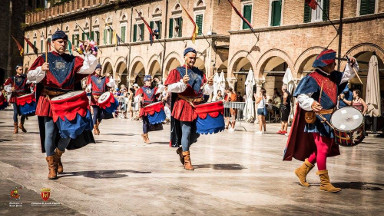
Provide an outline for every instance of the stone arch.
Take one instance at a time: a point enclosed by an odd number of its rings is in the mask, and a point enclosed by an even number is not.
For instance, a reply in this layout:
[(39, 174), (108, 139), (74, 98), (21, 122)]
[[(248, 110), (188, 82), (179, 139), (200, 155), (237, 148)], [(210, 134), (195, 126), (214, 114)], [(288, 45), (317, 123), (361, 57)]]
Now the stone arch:
[(200, 7), (205, 5), (205, 2), (202, 0), (196, 0), (194, 6), (195, 7)]
[(128, 76), (128, 72), (126, 62), (124, 61), (125, 59), (121, 60), (116, 62), (116, 74), (114, 76), (118, 83), (123, 84), (127, 86), (128, 86), (128, 81), (129, 83)]
[(184, 62), (184, 58), (178, 53), (174, 51), (170, 53), (165, 57), (165, 65), (167, 65), (170, 59), (171, 60), (173, 58), (177, 59), (178, 60), (180, 64)]
[(114, 73), (113, 66), (111, 62), (112, 61), (107, 60), (106, 59), (102, 65), (102, 74), (104, 74), (109, 73), (113, 75)]
[(139, 60), (136, 60), (132, 65), (130, 72), (130, 82), (134, 82), (141, 86), (144, 84), (143, 80), (145, 73), (145, 68), (143, 62)]
[[(250, 62), (252, 70), (255, 72), (257, 72), (254, 70), (255, 60), (254, 62), (253, 58), (249, 58), (250, 56), (248, 52), (249, 51), (241, 50), (237, 52), (236, 52), (231, 59), (230, 58), (229, 64), (227, 68), (228, 68), (228, 76), (233, 76), (233, 71), (237, 70), (235, 69), (241, 69), (239, 68), (242, 66), (238, 64), (241, 59), (246, 59)], [(241, 66), (239, 67), (237, 66)]]
[(181, 5), (178, 3), (177, 2), (173, 8), (173, 11), (177, 11), (181, 10)]
[(138, 62), (141, 62), (142, 66), (143, 64), (144, 70), (146, 73), (145, 69), (147, 68), (145, 64), (144, 65), (145, 61), (141, 56), (137, 56), (135, 57), (131, 60), (131, 62), (129, 70), (131, 72), (131, 76), (133, 75), (132, 72), (134, 65), (135, 64)]
[(358, 53), (370, 51), (368, 52), (375, 52), (378, 57), (383, 60), (384, 60), (384, 48), (372, 43), (360, 43), (362, 44), (358, 44), (349, 49), (346, 53), (346, 55), (353, 56), (357, 55)]
[(296, 71), (292, 71), (293, 76), (297, 78), (299, 78), (303, 76), (303, 73), (305, 73), (312, 70), (312, 64), (318, 54), (325, 49), (325, 47), (317, 46), (313, 46), (315, 47), (311, 47), (302, 52), (296, 60), (294, 64), (294, 66), (297, 70)]
[(205, 73), (206, 71), (205, 64), (204, 60), (200, 58), (196, 58), (195, 67), (197, 67), (197, 68)]
[(258, 73), (258, 75), (257, 77), (261, 78), (268, 63), (272, 63), (269, 61), (275, 57), (277, 57), (283, 60), (287, 63), (287, 65), (291, 70), (294, 74), (295, 70), (295, 68), (293, 62), (286, 52), (279, 49), (275, 49), (275, 48), (267, 51), (263, 54), (261, 56), (258, 61), (256, 65), (256, 69)]
[(157, 60), (155, 60), (150, 63), (152, 64), (149, 64), (149, 68), (148, 73), (149, 74), (153, 77), (158, 76), (162, 77), (164, 75), (161, 73), (161, 69), (160, 62)]
[(169, 74), (169, 71), (176, 68), (177, 67), (181, 66), (181, 63), (177, 58), (173, 57), (169, 59), (165, 65), (165, 69), (163, 73), (163, 80), (165, 80)]
[(156, 7), (153, 12), (153, 14), (161, 14), (162, 12), (161, 8), (159, 7), (161, 6), (156, 6)]

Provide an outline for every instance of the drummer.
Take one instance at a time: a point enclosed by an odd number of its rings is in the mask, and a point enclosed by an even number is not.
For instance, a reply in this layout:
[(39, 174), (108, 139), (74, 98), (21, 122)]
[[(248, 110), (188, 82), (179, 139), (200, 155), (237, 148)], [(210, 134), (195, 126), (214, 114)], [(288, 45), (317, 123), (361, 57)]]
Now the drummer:
[[(301, 166), (294, 171), (299, 179), (301, 185), (306, 187), (310, 186), (305, 178), (316, 162), (318, 169), (317, 174), (320, 178), (320, 190), (331, 192), (338, 192), (342, 190), (333, 186), (330, 181), (326, 164), (326, 160), (328, 156), (340, 155), (338, 145), (334, 144), (334, 134), (332, 128), (325, 122), (320, 120), (319, 116), (314, 115), (315, 121), (312, 125), (304, 122), (312, 117), (308, 114), (313, 111), (324, 116), (329, 121), (332, 113), (337, 104), (338, 95), (345, 87), (348, 81), (356, 75), (352, 67), (359, 68), (354, 58), (347, 64), (344, 72), (335, 71), (336, 62), (335, 64), (336, 52), (330, 49), (326, 49), (318, 55), (313, 64), (315, 70), (301, 80), (296, 89), (293, 96), (297, 98), (299, 104), (289, 137), (284, 157), (284, 160), (290, 160), (294, 157), (299, 160), (306, 160)], [(304, 128), (304, 132), (298, 129)]]
[(45, 54), (38, 57), (32, 65), (27, 75), (29, 82), (38, 83), (36, 93), (38, 99), (36, 111), (36, 115), (38, 116), (41, 141), (42, 147), (42, 151), (46, 153), (46, 159), (49, 169), (48, 180), (57, 179), (57, 173), (63, 173), (63, 168), (61, 161), (61, 156), (64, 152), (66, 148), (71, 149), (79, 148), (84, 146), (91, 142), (95, 142), (91, 131), (85, 131), (75, 139), (65, 138), (61, 138), (57, 126), (53, 123), (50, 98), (75, 90), (82, 90), (81, 85), (81, 80), (93, 72), (97, 65), (97, 58), (89, 52), (88, 40), (84, 42), (85, 50), (84, 57), (70, 55), (65, 53), (68, 41), (68, 37), (63, 31), (59, 30), (52, 35), (52, 45), (53, 51), (48, 53), (47, 62)]
[(150, 142), (148, 134), (150, 125), (148, 118), (145, 114), (144, 111), (143, 107), (144, 107), (152, 103), (157, 102), (161, 92), (160, 91), (159, 92), (157, 87), (152, 87), (152, 79), (151, 75), (145, 75), (144, 78), (144, 86), (138, 89), (135, 96), (139, 96), (140, 98), (140, 117), (142, 118), (143, 126), (143, 134), (141, 135), (145, 143), (149, 144)]
[(90, 105), (92, 106), (93, 112), (93, 121), (94, 129), (93, 131), (95, 135), (99, 135), (100, 133), (99, 126), (101, 122), (103, 115), (103, 111), (98, 105), (98, 98), (105, 92), (109, 91), (109, 89), (114, 87), (115, 85), (114, 80), (108, 76), (102, 76), (101, 73), (101, 66), (102, 65), (98, 64), (93, 74), (89, 75), (87, 79), (87, 86), (86, 90), (87, 92), (91, 92), (91, 100)]
[(11, 96), (9, 102), (13, 104), (14, 114), (13, 113), (14, 127), (14, 134), (18, 134), (18, 128), (19, 128), (25, 133), (28, 131), (24, 128), (24, 124), (26, 117), (25, 115), (21, 115), (20, 122), (18, 125), (18, 115), (20, 115), (20, 109), (16, 102), (17, 97), (21, 96), (25, 94), (30, 93), (30, 83), (27, 84), (27, 78), (25, 74), (23, 74), (23, 68), (21, 65), (17, 65), (15, 69), (16, 71), (16, 75), (9, 78), (5, 81), (4, 86), (5, 92), (6, 90)]
[(210, 95), (213, 91), (213, 77), (207, 80), (204, 73), (194, 66), (196, 59), (196, 50), (192, 48), (186, 48), (184, 51), (185, 65), (172, 70), (166, 80), (165, 85), (168, 86), (168, 91), (172, 93), (171, 111), (173, 120), (171, 122), (171, 145), (179, 147), (176, 152), (179, 154), (180, 160), (186, 170), (195, 170), (191, 163), (190, 156), (190, 145), (197, 141), (198, 135), (196, 132), (196, 119), (197, 117), (194, 112), (193, 106), (202, 102), (203, 100), (203, 95)]

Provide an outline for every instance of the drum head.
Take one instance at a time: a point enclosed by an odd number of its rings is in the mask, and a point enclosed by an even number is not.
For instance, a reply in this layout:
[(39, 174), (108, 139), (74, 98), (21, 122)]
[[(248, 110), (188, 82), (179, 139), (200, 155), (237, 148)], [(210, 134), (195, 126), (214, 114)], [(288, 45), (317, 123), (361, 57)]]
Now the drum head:
[(110, 92), (106, 92), (104, 93), (99, 97), (98, 102), (99, 103), (101, 104), (108, 100), (110, 98), (111, 94)]
[(34, 95), (34, 93), (28, 93), (30, 94), (26, 94), (18, 97), (16, 98), (20, 98), (31, 97), (29, 96)]
[(358, 110), (352, 107), (343, 107), (333, 113), (330, 120), (332, 125), (338, 130), (343, 131), (352, 131), (360, 127), (363, 123), (363, 117), (362, 113)]
[(69, 98), (79, 95), (85, 92), (83, 91), (71, 91), (73, 92), (69, 92), (59, 96), (57, 96), (51, 99), (51, 101), (55, 101)]

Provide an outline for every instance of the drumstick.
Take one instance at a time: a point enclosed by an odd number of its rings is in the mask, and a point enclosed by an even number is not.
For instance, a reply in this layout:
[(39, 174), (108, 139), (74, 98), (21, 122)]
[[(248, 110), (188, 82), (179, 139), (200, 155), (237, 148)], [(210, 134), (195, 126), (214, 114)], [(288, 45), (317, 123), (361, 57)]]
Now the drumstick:
[(324, 84), (322, 81), (321, 89), (319, 97), (319, 101), (318, 99), (319, 103), (321, 103), (321, 99), (323, 90), (323, 84)]
[[(351, 65), (352, 69), (356, 75), (359, 80), (362, 85), (363, 83), (359, 75), (355, 69), (353, 65)], [(346, 56), (347, 62), (348, 63), (350, 63), (350, 60), (348, 56)]]
[(45, 57), (45, 62), (48, 62), (48, 50), (49, 42), (50, 41), (46, 40), (46, 44)]

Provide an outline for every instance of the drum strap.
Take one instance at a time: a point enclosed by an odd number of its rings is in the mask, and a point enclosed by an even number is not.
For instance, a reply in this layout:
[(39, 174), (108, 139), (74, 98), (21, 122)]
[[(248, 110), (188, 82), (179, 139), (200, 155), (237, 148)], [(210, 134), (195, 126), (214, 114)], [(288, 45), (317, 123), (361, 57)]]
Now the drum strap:
[(42, 94), (47, 95), (45, 96), (53, 97), (61, 95), (67, 93), (67, 91), (58, 91), (52, 90), (45, 88), (44, 88), (42, 92)]
[(325, 115), (326, 114), (332, 114), (334, 111), (334, 109), (325, 109), (323, 110), (322, 110), (318, 112), (317, 113)]
[(193, 108), (194, 106), (195, 108), (194, 103), (199, 103), (203, 101), (205, 99), (201, 97), (201, 98), (190, 97), (184, 96), (179, 94), (178, 97), (183, 100), (187, 101)]

